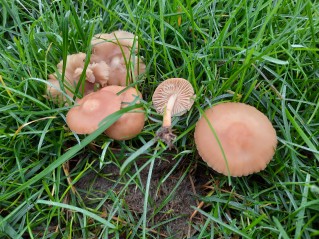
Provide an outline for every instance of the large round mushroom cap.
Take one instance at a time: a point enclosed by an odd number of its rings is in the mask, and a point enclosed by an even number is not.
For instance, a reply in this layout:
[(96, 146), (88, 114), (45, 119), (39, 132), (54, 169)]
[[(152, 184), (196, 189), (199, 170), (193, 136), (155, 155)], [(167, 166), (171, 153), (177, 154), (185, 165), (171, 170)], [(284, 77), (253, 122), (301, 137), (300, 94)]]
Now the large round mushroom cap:
[(163, 114), (166, 106), (171, 96), (177, 97), (176, 98), (174, 105), (172, 109), (172, 116), (179, 116), (187, 112), (192, 106), (194, 102), (194, 90), (190, 82), (182, 78), (171, 78), (166, 80), (159, 84), (155, 91), (153, 95), (152, 100), (154, 107), (159, 114)]
[(78, 100), (77, 105), (70, 109), (66, 117), (66, 121), (70, 129), (78, 134), (89, 134), (93, 132), (97, 129), (99, 124), (104, 118), (113, 113), (117, 111), (121, 108), (121, 98), (112, 92), (102, 91), (96, 91), (98, 92), (93, 92)]
[[(137, 135), (143, 130), (145, 121), (145, 113), (143, 108), (138, 108), (123, 114), (120, 118), (105, 131), (106, 135), (116, 140), (127, 140), (133, 138)], [(116, 94), (120, 93), (119, 96), (121, 100), (121, 108), (125, 108), (131, 104), (137, 104), (141, 101), (138, 100), (143, 98), (140, 92), (134, 88), (131, 87), (127, 88), (120, 86), (116, 86), (114, 85), (105, 87), (100, 91), (111, 92)]]
[[(241, 103), (222, 103), (207, 110), (197, 123), (195, 129), (195, 140), (196, 146), (200, 155), (207, 164), (219, 173), (232, 176), (243, 176), (258, 172), (264, 169), (273, 157), (277, 143), (276, 132), (268, 118), (262, 113), (254, 107)], [(216, 136), (221, 144), (217, 142)], [(222, 148), (225, 155), (223, 155)], [(215, 130), (216, 137), (214, 133)]]

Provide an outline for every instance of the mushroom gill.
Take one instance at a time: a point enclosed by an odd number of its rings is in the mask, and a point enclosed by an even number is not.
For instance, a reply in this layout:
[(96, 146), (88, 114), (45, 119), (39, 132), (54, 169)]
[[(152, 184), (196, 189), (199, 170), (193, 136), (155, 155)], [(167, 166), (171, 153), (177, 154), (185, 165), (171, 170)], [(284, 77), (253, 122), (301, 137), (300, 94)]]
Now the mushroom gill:
[(175, 136), (172, 132), (171, 125), (171, 120), (172, 116), (178, 116), (182, 115), (188, 111), (192, 106), (194, 102), (195, 95), (194, 94), (194, 90), (191, 84), (186, 79), (180, 78), (171, 78), (164, 81), (160, 84), (158, 86), (153, 93), (152, 100), (154, 107), (158, 113), (163, 115), (163, 121), (162, 126), (158, 133), (159, 138), (160, 138), (170, 147), (172, 147), (172, 140), (174, 140)]

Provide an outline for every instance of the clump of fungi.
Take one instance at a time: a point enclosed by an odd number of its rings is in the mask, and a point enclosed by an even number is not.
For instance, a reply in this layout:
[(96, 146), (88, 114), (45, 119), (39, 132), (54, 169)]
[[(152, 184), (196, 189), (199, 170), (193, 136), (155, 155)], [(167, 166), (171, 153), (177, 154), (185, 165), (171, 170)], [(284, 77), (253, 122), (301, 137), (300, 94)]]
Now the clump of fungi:
[[(66, 94), (72, 98), (74, 95), (76, 87), (80, 88), (80, 92), (84, 96), (92, 92), (97, 88), (102, 88), (108, 85), (114, 85), (127, 86), (140, 74), (145, 72), (145, 65), (142, 60), (138, 55), (138, 48), (137, 37), (133, 34), (122, 30), (118, 30), (108, 34), (98, 34), (94, 36), (91, 42), (92, 48), (92, 52), (89, 64), (85, 67), (86, 54), (82, 52), (70, 55), (66, 58), (65, 75), (64, 79), (59, 80), (61, 77), (63, 70), (63, 60), (57, 66), (57, 73), (49, 74), (49, 80), (50, 84), (47, 88), (46, 94), (52, 99), (58, 102), (65, 101), (60, 88), (60, 84), (62, 84)], [(85, 79), (79, 87), (78, 85), (82, 74), (85, 68)]]
[(172, 131), (171, 118), (174, 116), (180, 116), (186, 113), (192, 106), (194, 102), (195, 95), (194, 94), (194, 90), (190, 82), (185, 79), (181, 78), (171, 78), (164, 81), (156, 88), (152, 98), (152, 100), (154, 107), (158, 113), (163, 115), (163, 120), (161, 129), (157, 132), (157, 136), (165, 142), (170, 148), (173, 146), (172, 143), (176, 136)]
[(243, 103), (232, 103), (222, 103), (207, 109), (199, 120), (196, 125), (194, 134), (196, 146), (201, 157), (211, 167), (218, 172), (226, 175), (238, 177), (239, 176), (244, 176), (261, 171), (266, 167), (274, 155), (277, 143), (276, 132), (268, 118), (256, 108)]
[[(83, 96), (76, 99), (75, 106), (71, 108), (67, 114), (66, 119), (68, 125), (72, 131), (78, 134), (89, 134), (98, 129), (100, 123), (104, 118), (113, 113), (132, 104), (138, 104), (142, 97), (140, 92), (136, 89), (129, 86), (137, 76), (145, 71), (145, 65), (138, 55), (138, 46), (137, 37), (133, 34), (122, 30), (118, 30), (108, 34), (96, 34), (91, 42), (92, 46), (92, 52), (89, 64), (85, 67), (86, 54), (81, 52), (67, 56), (64, 70), (63, 67), (64, 63), (62, 60), (57, 66), (57, 72), (49, 75), (49, 84), (47, 88), (47, 96), (56, 102), (65, 102), (66, 98), (62, 93), (61, 85), (64, 89), (65, 93), (72, 98), (77, 88)], [(112, 125), (105, 132), (109, 137), (118, 140), (124, 140), (132, 138), (141, 132), (144, 126), (145, 116), (145, 111), (141, 108), (129, 111), (124, 114)], [(80, 83), (80, 79), (82, 74), (86, 75), (84, 81)], [(65, 70), (64, 79), (59, 80)]]

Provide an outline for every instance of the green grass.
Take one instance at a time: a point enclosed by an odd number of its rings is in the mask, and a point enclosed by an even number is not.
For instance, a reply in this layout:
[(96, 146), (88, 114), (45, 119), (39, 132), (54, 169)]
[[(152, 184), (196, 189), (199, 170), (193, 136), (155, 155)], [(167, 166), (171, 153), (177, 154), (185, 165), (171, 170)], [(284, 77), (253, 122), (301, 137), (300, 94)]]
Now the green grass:
[[(189, 224), (196, 232), (193, 238), (302, 238), (319, 238), (319, 68), (319, 2), (310, 0), (246, 1), (173, 0), (127, 1), (99, 0), (86, 1), (0, 0), (0, 170), (0, 238), (160, 238), (160, 228), (173, 222), (151, 223), (169, 202), (180, 184), (199, 165), (203, 168), (210, 191), (195, 197), (206, 206), (197, 211), (201, 218), (200, 223), (193, 221)], [(110, 142), (106, 135), (99, 135), (126, 110), (116, 113), (108, 118), (98, 131), (88, 136), (76, 136), (69, 131), (65, 123), (65, 115), (69, 107), (55, 105), (44, 97), (47, 76), (54, 71), (57, 63), (68, 55), (79, 51), (89, 53), (91, 36), (100, 32), (110, 32), (120, 28), (134, 33), (139, 36), (140, 52), (148, 69), (140, 79), (139, 88), (144, 98), (143, 106), (148, 114), (148, 119), (142, 133), (134, 139), (124, 142)], [(228, 178), (209, 169), (199, 157), (194, 144), (193, 131), (202, 110), (222, 101), (241, 101), (256, 107), (271, 120), (277, 132), (279, 144), (274, 158), (265, 170), (255, 175), (239, 178), (231, 178), (232, 186), (228, 185)], [(194, 107), (185, 115), (173, 120), (178, 137), (175, 143), (177, 150), (169, 151), (163, 143), (154, 141), (155, 132), (161, 125), (161, 118), (152, 107), (151, 100), (152, 93), (160, 81), (171, 77), (183, 77), (191, 82), (197, 95)], [(100, 198), (91, 198), (96, 204), (89, 204), (68, 181), (63, 164), (69, 160), (77, 162), (69, 173), (74, 184), (90, 172), (102, 173), (101, 169), (113, 165), (123, 172), (114, 183), (114, 189), (106, 192)], [(183, 162), (182, 179), (178, 180), (170, 195), (153, 212), (149, 213), (151, 184), (156, 161), (173, 160), (174, 164), (168, 176), (164, 175), (156, 187), (160, 187)], [(123, 198), (131, 185), (144, 194), (143, 213), (137, 213), (130, 209)], [(147, 168), (148, 174), (146, 182), (141, 181), (142, 168)], [(141, 157), (147, 160), (142, 166), (135, 162)], [(111, 206), (105, 214), (103, 207), (106, 202)], [(118, 184), (123, 186), (119, 192), (115, 188)], [(166, 238), (176, 238), (169, 235), (165, 232)], [(189, 205), (194, 211), (197, 205)]]

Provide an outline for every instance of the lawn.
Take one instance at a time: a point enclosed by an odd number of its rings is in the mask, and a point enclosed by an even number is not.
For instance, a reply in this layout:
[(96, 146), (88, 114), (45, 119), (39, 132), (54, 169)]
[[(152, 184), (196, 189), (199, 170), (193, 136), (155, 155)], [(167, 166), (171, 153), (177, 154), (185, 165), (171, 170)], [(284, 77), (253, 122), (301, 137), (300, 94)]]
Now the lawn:
[[(37, 0), (0, 0), (0, 197), (0, 238), (233, 238), (282, 238), (286, 239), (319, 238), (319, 6), (319, 2), (308, 0), (249, 1), (171, 0), (128, 1), (100, 0), (77, 1), (59, 0), (53, 1)], [(141, 104), (147, 115), (144, 129), (136, 138), (124, 141), (112, 140), (101, 133), (123, 114), (123, 110), (110, 115), (98, 130), (88, 135), (76, 135), (66, 126), (66, 114), (71, 106), (54, 103), (45, 96), (48, 75), (56, 70), (56, 65), (70, 54), (83, 52), (90, 56), (92, 36), (101, 32), (108, 33), (120, 28), (138, 35), (139, 53), (146, 65), (146, 71), (132, 83), (141, 91), (143, 98)], [(227, 177), (208, 167), (198, 154), (193, 137), (196, 123), (204, 110), (221, 102), (242, 102), (255, 107), (267, 116), (276, 130), (278, 143), (274, 158), (262, 172), (242, 177)], [(152, 94), (160, 82), (173, 77), (185, 78), (193, 85), (196, 96), (193, 107), (186, 114), (173, 118), (174, 132), (177, 136), (171, 149), (162, 141), (156, 139), (156, 132), (161, 126), (162, 117), (152, 106)]]

